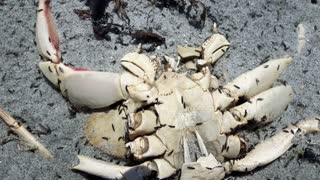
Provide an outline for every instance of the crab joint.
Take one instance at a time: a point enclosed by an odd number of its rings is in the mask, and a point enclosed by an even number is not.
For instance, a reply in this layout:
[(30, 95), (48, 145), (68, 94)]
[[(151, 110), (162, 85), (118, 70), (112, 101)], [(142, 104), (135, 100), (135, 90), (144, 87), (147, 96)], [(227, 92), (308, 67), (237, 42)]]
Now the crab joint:
[(202, 72), (195, 73), (191, 75), (191, 79), (194, 81), (205, 91), (209, 88), (211, 84), (210, 81), (211, 79), (211, 75), (210, 71), (208, 67), (204, 67), (206, 68), (203, 68)]
[(132, 113), (128, 116), (130, 116), (129, 126), (129, 130), (130, 138), (135, 138), (135, 137), (151, 133), (155, 131), (155, 127), (157, 126), (157, 122), (156, 124), (157, 119), (156, 115), (151, 111), (149, 110), (145, 110), (147, 111), (141, 111), (137, 113)]
[(140, 137), (131, 142), (127, 143), (126, 146), (130, 148), (130, 152), (133, 154), (136, 159), (141, 160), (145, 158), (158, 156), (166, 152), (166, 148), (159, 138), (153, 135), (149, 136)]
[(158, 93), (158, 90), (154, 87), (150, 85), (145, 83), (141, 83), (141, 84), (130, 86), (127, 87), (128, 93), (130, 97), (136, 100), (141, 101), (146, 101), (147, 103), (151, 103), (155, 101), (155, 98)]

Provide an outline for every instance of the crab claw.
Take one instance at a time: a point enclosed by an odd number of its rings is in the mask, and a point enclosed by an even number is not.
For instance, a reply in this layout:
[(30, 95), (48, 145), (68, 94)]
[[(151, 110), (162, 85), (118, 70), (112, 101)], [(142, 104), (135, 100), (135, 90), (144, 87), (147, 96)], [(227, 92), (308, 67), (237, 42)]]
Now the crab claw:
[(200, 65), (204, 65), (211, 64), (213, 63), (223, 55), (226, 51), (229, 48), (230, 44), (227, 40), (223, 35), (216, 33), (218, 34), (214, 34), (205, 41), (202, 45), (202, 55), (201, 53), (202, 60), (199, 60), (198, 63)]
[(143, 83), (143, 80), (132, 75), (128, 73), (124, 73), (120, 74), (116, 73), (104, 72), (90, 71), (85, 69), (73, 68), (67, 66), (62, 63), (55, 64), (48, 61), (46, 62), (40, 62), (39, 66), (41, 70), (48, 80), (52, 82), (56, 87), (58, 87), (62, 94), (69, 99), (71, 103), (78, 106), (82, 106), (92, 108), (99, 108), (106, 107), (120, 100), (127, 99), (129, 95), (127, 91), (127, 86), (133, 86), (137, 84)]
[(79, 155), (78, 157), (80, 161), (78, 165), (73, 167), (72, 169), (81, 171), (98, 176), (109, 179), (145, 179), (149, 177), (155, 177), (161, 179), (166, 178), (170, 176), (175, 173), (176, 169), (173, 168), (166, 160), (162, 159), (155, 159), (151, 161), (147, 161), (142, 164), (130, 167), (126, 166), (115, 165), (112, 163), (102, 161), (91, 158), (84, 156)]
[(133, 53), (129, 53), (124, 56), (121, 60), (121, 62), (122, 66), (132, 73), (132, 74), (149, 82), (149, 83), (153, 83), (155, 79), (157, 64), (153, 61), (147, 56), (143, 54), (140, 54), (135, 52)]
[(37, 48), (41, 57), (46, 61), (50, 61), (54, 63), (57, 63), (61, 62), (61, 53), (59, 47), (59, 38), (51, 11), (50, 2), (52, 1), (48, 0), (40, 0), (39, 5), (37, 11), (36, 35), (36, 38)]
[(85, 69), (68, 67), (62, 63), (55, 64), (49, 61), (45, 62), (40, 62), (39, 67), (42, 72), (48, 80), (52, 82), (61, 92), (64, 96), (68, 98), (72, 104), (83, 107), (96, 108), (101, 108), (106, 107), (121, 100), (127, 99), (130, 97), (138, 102), (144, 102), (151, 103), (155, 101), (157, 93), (158, 93), (156, 88), (148, 84), (144, 83), (144, 80), (131, 74), (132, 73), (125, 72), (121, 74), (108, 72), (104, 72), (92, 71)]

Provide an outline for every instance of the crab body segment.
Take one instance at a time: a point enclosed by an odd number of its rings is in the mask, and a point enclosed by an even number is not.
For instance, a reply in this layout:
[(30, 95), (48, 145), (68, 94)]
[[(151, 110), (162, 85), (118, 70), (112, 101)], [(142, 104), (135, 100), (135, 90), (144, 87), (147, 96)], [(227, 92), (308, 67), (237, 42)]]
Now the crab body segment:
[[(178, 52), (182, 60), (194, 63), (198, 71), (192, 74), (182, 73), (172, 66), (163, 71), (159, 69), (160, 64), (153, 58), (137, 53), (129, 53), (120, 60), (126, 71), (122, 73), (99, 72), (69, 67), (63, 64), (58, 44), (58, 38), (51, 13), (49, 0), (40, 0), (37, 16), (37, 46), (40, 54), (45, 61), (40, 63), (40, 68), (47, 79), (53, 83), (72, 104), (92, 108), (104, 108), (121, 101), (121, 105), (106, 112), (92, 114), (87, 122), (85, 130), (86, 136), (92, 145), (104, 151), (110, 155), (121, 158), (130, 158), (136, 161), (136, 166), (121, 166), (79, 155), (80, 164), (73, 168), (106, 178), (117, 179), (136, 177), (154, 176), (161, 179), (172, 176), (177, 170), (182, 169), (181, 179), (223, 179), (225, 175), (235, 171), (250, 171), (257, 167), (265, 165), (279, 157), (292, 145), (292, 139), (299, 134), (306, 133), (319, 132), (319, 119), (314, 119), (301, 121), (295, 125), (291, 125), (268, 140), (259, 144), (243, 158), (239, 159), (247, 150), (245, 140), (233, 133), (235, 129), (247, 124), (249, 120), (264, 124), (270, 122), (281, 114), (285, 110), (293, 96), (292, 88), (287, 85), (272, 87), (274, 82), (293, 60), (289, 57), (271, 60), (244, 74), (222, 87), (217, 87), (215, 77), (211, 75), (210, 67), (228, 48), (230, 44), (223, 35), (216, 33), (211, 36), (198, 48), (179, 47)], [(196, 141), (200, 154), (193, 162), (188, 142), (193, 137)], [(238, 101), (246, 98), (244, 103)], [(171, 64), (177, 64), (171, 59)]]

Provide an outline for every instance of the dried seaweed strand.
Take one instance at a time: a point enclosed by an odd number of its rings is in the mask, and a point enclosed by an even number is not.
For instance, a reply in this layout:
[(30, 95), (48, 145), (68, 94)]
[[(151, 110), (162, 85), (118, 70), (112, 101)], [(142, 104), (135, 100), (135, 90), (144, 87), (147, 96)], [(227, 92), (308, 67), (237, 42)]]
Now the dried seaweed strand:
[(3, 120), (10, 128), (20, 139), (36, 149), (37, 149), (41, 156), (48, 159), (52, 159), (54, 158), (52, 154), (45, 148), (45, 146), (40, 143), (30, 132), (12, 117), (2, 109), (0, 107), (0, 116)]

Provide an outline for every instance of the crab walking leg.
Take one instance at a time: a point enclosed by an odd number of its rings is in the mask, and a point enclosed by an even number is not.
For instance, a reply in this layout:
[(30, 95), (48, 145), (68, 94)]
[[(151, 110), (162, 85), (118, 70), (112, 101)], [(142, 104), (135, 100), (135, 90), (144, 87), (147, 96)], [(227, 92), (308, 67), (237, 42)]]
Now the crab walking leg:
[(221, 89), (219, 89), (213, 92), (212, 95), (214, 102), (214, 110), (222, 110), (229, 106), (230, 104), (238, 101), (239, 97), (244, 97), (249, 98), (271, 87), (273, 83), (292, 61), (292, 57), (287, 57), (289, 58), (284, 58), (272, 60), (267, 62), (256, 68), (246, 73), (241, 75), (231, 82), (226, 85)]
[(55, 63), (59, 63), (61, 60), (61, 53), (59, 47), (59, 38), (51, 11), (51, 7), (50, 6), (51, 0), (40, 0), (39, 5), (37, 11), (36, 35), (36, 37), (37, 47), (41, 57), (45, 59), (43, 60), (51, 61)]
[(304, 120), (299, 122), (295, 125), (291, 125), (284, 129), (280, 132), (272, 137), (263, 142), (259, 144), (250, 152), (242, 159), (228, 162), (225, 164), (226, 172), (231, 173), (232, 171), (236, 171), (245, 172), (253, 170), (257, 167), (265, 165), (273, 161), (279, 157), (285, 152), (293, 145), (292, 140), (296, 137), (301, 134), (316, 133), (320, 133), (320, 121), (316, 118), (317, 119)]
[(50, 81), (57, 87), (58, 87), (62, 94), (69, 99), (72, 104), (79, 106), (85, 106), (91, 108), (97, 108), (106, 107), (116, 102), (124, 99), (128, 99), (129, 96), (134, 99), (140, 101), (148, 101), (152, 99), (157, 92), (156, 88), (144, 83), (142, 79), (136, 77), (129, 73), (125, 72), (121, 74), (116, 73), (104, 72), (90, 71), (85, 69), (73, 68), (67, 66), (62, 63), (56, 64), (48, 61), (46, 62), (40, 62), (39, 66), (42, 72), (46, 77)]
[(145, 163), (132, 167), (116, 165), (115, 164), (98, 160), (84, 156), (78, 155), (80, 161), (78, 165), (74, 166), (72, 169), (81, 171), (98, 176), (105, 178), (112, 179), (144, 179), (145, 177), (152, 176), (153, 172), (157, 172), (156, 177), (160, 179), (166, 178), (172, 175), (176, 172), (176, 169), (171, 166), (166, 160), (162, 159), (155, 159), (151, 161), (143, 162)]
[(249, 120), (253, 120), (259, 123), (266, 123), (271, 121), (275, 118), (279, 116), (287, 107), (293, 96), (293, 92), (291, 86), (278, 86), (273, 88), (272, 88), (261, 93), (253, 97), (248, 101), (225, 112), (224, 111), (223, 117), (221, 123), (221, 133), (227, 133), (231, 132), (235, 128), (247, 124)]
[(35, 138), (26, 128), (21, 125), (14, 119), (8, 114), (3, 110), (0, 107), (0, 116), (3, 120), (10, 128), (14, 133), (18, 135), (21, 139), (34, 148), (39, 151), (40, 155), (48, 159), (52, 159), (54, 158), (52, 154), (50, 153), (48, 149), (46, 149), (44, 145), (43, 145), (37, 140)]

